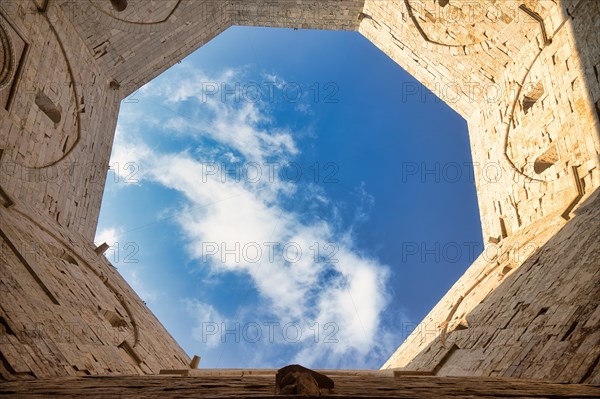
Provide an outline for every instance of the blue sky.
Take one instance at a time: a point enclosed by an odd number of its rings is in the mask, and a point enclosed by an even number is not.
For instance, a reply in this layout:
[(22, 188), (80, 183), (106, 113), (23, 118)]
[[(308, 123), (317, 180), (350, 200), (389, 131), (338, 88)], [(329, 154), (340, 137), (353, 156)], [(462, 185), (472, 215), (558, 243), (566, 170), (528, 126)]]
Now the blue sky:
[(483, 250), (466, 122), (358, 33), (235, 27), (229, 29), (122, 102), (96, 239), (112, 246), (106, 255), (188, 353), (202, 356), (201, 367), (277, 367), (296, 362), (315, 368), (378, 368)]

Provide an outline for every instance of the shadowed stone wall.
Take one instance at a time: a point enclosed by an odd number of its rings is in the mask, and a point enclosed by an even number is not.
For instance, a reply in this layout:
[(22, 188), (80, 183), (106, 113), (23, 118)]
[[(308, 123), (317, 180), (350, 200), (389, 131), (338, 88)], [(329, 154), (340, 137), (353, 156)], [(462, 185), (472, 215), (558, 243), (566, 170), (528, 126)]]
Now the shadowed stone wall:
[[(0, 373), (4, 379), (83, 374), (153, 374), (162, 369), (187, 367), (188, 357), (92, 243), (104, 188), (120, 100), (232, 25), (242, 25), (358, 31), (465, 118), (468, 124), (483, 233), (487, 249), (383, 367), (426, 371), (442, 375), (498, 375), (578, 382), (599, 382), (599, 259), (598, 204), (593, 194), (600, 184), (598, 164), (600, 82), (599, 3), (593, 0), (485, 1), (441, 0), (272, 0), (266, 1), (128, 0), (126, 9), (118, 12), (110, 0), (7, 0), (0, 3), (0, 184), (2, 189), (0, 275), (2, 331)], [(429, 96), (418, 88), (405, 95)]]

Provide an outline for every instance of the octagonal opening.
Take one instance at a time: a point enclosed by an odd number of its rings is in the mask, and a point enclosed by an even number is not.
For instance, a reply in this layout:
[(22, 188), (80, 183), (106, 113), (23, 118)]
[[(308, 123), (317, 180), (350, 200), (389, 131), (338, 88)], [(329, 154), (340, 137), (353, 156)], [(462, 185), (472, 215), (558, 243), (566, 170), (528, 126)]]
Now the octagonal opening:
[(201, 367), (275, 367), (294, 362), (317, 368), (379, 368), (468, 267), (483, 248), (466, 121), (358, 33), (266, 28), (232, 27), (123, 101), (103, 200), (96, 241), (112, 245), (105, 254), (190, 356), (201, 355)]

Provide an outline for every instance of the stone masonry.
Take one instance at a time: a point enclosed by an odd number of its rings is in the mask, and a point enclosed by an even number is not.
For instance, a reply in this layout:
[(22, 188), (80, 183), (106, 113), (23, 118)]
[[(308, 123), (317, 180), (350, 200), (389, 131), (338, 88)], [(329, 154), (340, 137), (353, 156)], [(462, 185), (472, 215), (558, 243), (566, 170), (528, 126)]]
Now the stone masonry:
[(593, 0), (25, 0), (3, 0), (0, 5), (0, 374), (4, 380), (95, 375), (131, 375), (158, 374), (161, 369), (189, 369), (190, 359), (92, 242), (95, 232), (121, 100), (232, 25), (358, 31), (467, 120), (486, 249), (382, 368), (440, 376), (507, 377), (576, 383), (600, 383), (600, 127), (600, 2)]

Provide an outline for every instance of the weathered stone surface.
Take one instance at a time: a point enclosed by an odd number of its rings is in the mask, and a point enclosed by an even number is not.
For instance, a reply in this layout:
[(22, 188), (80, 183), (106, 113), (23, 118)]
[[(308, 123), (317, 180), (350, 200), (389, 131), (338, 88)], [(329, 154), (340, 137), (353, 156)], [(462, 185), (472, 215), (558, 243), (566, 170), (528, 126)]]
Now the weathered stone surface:
[(308, 373), (298, 372), (292, 372), (287, 374), (282, 381), (282, 385), (279, 391), (279, 395), (285, 395), (316, 396), (320, 396), (321, 394), (318, 384), (312, 375)]
[[(600, 2), (589, 0), (460, 1), (380, 0), (206, 0), (127, 0), (127, 7), (117, 12), (109, 0), (3, 0), (0, 4), (0, 198), (1, 235), (0, 270), (0, 375), (5, 379), (99, 375), (155, 374), (163, 370), (189, 370), (190, 360), (135, 293), (92, 244), (121, 100), (170, 66), (233, 25), (349, 30), (358, 31), (467, 119), (484, 240), (490, 245), (384, 366), (423, 374), (503, 376), (570, 382), (600, 383), (600, 316), (598, 202), (595, 196), (600, 185), (599, 153), (600, 76)], [(130, 384), (131, 379), (72, 379), (50, 383), (65, 391), (65, 381), (74, 384), (108, 381)], [(30, 381), (32, 392), (45, 386)], [(428, 93), (418, 93), (427, 102)]]
[[(101, 377), (69, 377), (12, 382), (0, 384), (0, 395), (7, 398), (80, 398), (92, 395), (95, 398), (105, 399), (120, 398), (167, 398), (268, 397), (289, 397), (282, 395), (275, 395), (273, 383), (274, 373), (260, 377), (254, 376), (227, 375), (208, 377), (123, 376)], [(334, 376), (335, 387), (331, 395), (325, 395), (321, 397), (385, 397), (437, 399), (442, 398), (498, 398), (502, 397), (525, 398), (597, 398), (600, 394), (600, 386), (569, 384), (559, 384), (527, 380), (455, 377), (389, 377), (356, 375), (354, 376)]]
[(288, 365), (278, 370), (276, 376), (276, 383), (277, 393), (284, 395), (297, 395), (318, 396), (325, 393), (329, 393), (334, 387), (334, 381), (325, 375), (299, 365)]
[(598, 260), (600, 256), (600, 190), (584, 201), (567, 224), (559, 214), (550, 216), (504, 240), (507, 249), (490, 256), (481, 256), (429, 314), (422, 323), (383, 367), (402, 367), (407, 370), (422, 370), (434, 372), (438, 375), (479, 375), (546, 379), (550, 381), (600, 383), (598, 360), (600, 356), (600, 271)]

